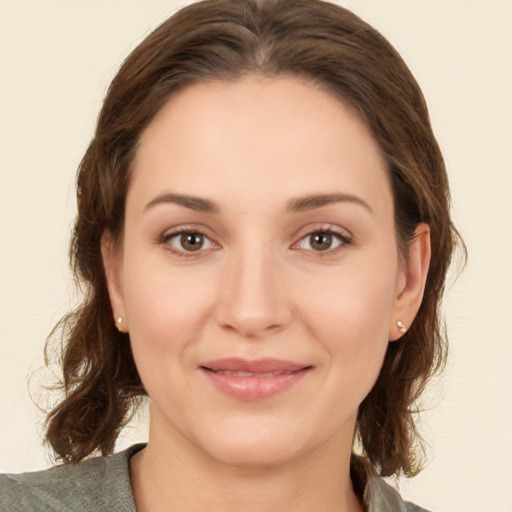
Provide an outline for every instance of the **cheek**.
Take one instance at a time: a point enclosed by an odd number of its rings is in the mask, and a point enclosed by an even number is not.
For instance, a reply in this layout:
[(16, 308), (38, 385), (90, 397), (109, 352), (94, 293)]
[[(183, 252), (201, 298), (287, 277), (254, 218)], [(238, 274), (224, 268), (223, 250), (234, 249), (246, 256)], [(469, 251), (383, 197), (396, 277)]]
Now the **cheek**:
[(303, 314), (309, 318), (309, 323), (324, 331), (336, 331), (341, 339), (362, 339), (375, 338), (376, 342), (384, 338), (387, 342), (389, 320), (393, 306), (396, 273), (391, 268), (389, 271), (375, 272), (371, 273), (366, 269), (355, 270), (351, 269), (343, 270), (322, 276), (316, 275), (304, 282), (299, 291)]
[[(194, 369), (195, 358), (197, 343), (206, 321), (208, 308), (206, 302), (210, 303), (205, 290), (197, 286), (191, 286), (190, 280), (184, 280), (172, 275), (163, 273), (134, 272), (125, 287), (126, 299), (126, 307), (131, 345), (135, 362), (145, 389), (154, 402), (160, 404), (172, 403), (174, 408), (194, 400), (194, 396), (186, 381), (182, 379), (183, 373)], [(172, 390), (180, 390), (177, 394)]]
[[(123, 286), (128, 325), (134, 351), (141, 361), (150, 359), (161, 362), (162, 355), (174, 353), (178, 359), (186, 357), (188, 348), (197, 340), (204, 325), (210, 315), (212, 301), (212, 291), (215, 287), (206, 285), (212, 281), (195, 269), (185, 268), (173, 268), (160, 258), (145, 260), (140, 263), (132, 252), (133, 257), (125, 262), (125, 277)], [(177, 358), (166, 358), (165, 361), (171, 365)]]
[[(309, 280), (299, 293), (303, 300), (300, 315), (312, 338), (317, 340), (335, 371), (329, 374), (334, 384), (339, 386), (341, 381), (361, 400), (369, 392), (379, 373), (389, 341), (389, 323), (392, 312), (395, 289), (396, 267), (394, 260), (390, 260), (389, 265), (363, 267), (345, 272), (341, 269), (332, 275), (318, 276)], [(356, 393), (359, 386), (361, 393)]]

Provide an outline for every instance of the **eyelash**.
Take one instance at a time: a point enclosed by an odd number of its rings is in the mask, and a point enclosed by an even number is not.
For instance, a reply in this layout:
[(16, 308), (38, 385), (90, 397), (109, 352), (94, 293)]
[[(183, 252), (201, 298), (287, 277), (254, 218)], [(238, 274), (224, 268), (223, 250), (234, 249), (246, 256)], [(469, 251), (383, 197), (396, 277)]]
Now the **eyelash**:
[(197, 235), (202, 237), (215, 247), (212, 247), (215, 249), (221, 246), (213, 241), (206, 233), (199, 229), (195, 228), (182, 228), (174, 232), (166, 233), (162, 235), (159, 241), (162, 245), (165, 245), (167, 250), (168, 250), (173, 254), (182, 257), (193, 257), (202, 252), (203, 252), (212, 248), (203, 249), (202, 247), (195, 251), (188, 251), (184, 249), (178, 249), (172, 246), (170, 242), (173, 238), (185, 235)]
[[(221, 247), (218, 243), (214, 242), (206, 233), (199, 229), (195, 228), (188, 229), (182, 228), (179, 230), (164, 234), (159, 238), (159, 243), (166, 246), (167, 250), (180, 257), (193, 257), (206, 250), (216, 249)], [(346, 234), (343, 234), (339, 231), (330, 227), (326, 227), (313, 230), (308, 232), (304, 235), (295, 243), (290, 247), (293, 249), (309, 251), (320, 257), (324, 257), (336, 254), (344, 247), (353, 243), (352, 238)], [(197, 235), (202, 237), (215, 247), (201, 248), (196, 251), (188, 251), (184, 249), (177, 249), (170, 244), (170, 240), (176, 237), (185, 235)], [(299, 244), (316, 234), (327, 235), (338, 241), (340, 243), (333, 249), (330, 248), (324, 251), (320, 250), (316, 251), (313, 249), (302, 249), (298, 247)]]
[[(326, 257), (337, 254), (340, 251), (345, 247), (352, 244), (353, 242), (352, 238), (346, 234), (330, 227), (325, 228), (321, 228), (310, 231), (300, 238), (300, 240), (291, 246), (300, 250), (313, 252), (317, 257)], [(298, 244), (317, 234), (326, 235), (339, 242), (339, 245), (333, 248), (330, 248), (324, 251), (320, 250), (306, 249), (298, 249)]]

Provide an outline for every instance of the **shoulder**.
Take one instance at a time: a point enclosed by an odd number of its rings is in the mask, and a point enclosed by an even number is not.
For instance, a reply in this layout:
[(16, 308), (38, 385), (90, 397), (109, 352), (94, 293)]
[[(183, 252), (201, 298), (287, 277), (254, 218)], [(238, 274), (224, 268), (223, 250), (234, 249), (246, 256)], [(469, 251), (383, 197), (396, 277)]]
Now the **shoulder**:
[(366, 485), (365, 492), (365, 500), (368, 505), (368, 512), (430, 512), (412, 503), (404, 501), (396, 490), (379, 477), (370, 477)]
[(90, 511), (126, 512), (135, 511), (129, 476), (129, 459), (132, 454), (141, 449), (142, 445), (136, 445), (111, 457), (99, 457), (76, 464), (63, 465), (39, 472), (0, 475), (0, 512), (51, 511), (57, 512)]

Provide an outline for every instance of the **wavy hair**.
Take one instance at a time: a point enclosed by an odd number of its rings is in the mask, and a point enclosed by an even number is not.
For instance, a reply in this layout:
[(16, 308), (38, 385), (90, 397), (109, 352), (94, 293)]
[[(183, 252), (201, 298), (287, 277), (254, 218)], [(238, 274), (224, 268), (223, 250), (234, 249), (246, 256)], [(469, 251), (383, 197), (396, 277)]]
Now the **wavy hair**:
[(250, 73), (268, 76), (294, 76), (314, 82), (354, 109), (365, 120), (386, 159), (394, 199), (395, 221), (399, 249), (404, 258), (416, 225), (422, 221), (430, 225), (432, 256), (423, 301), (413, 325), (400, 341), (389, 344), (378, 380), (358, 410), (355, 445), (368, 465), (382, 476), (397, 474), (414, 475), (420, 468), (422, 442), (415, 425), (416, 403), (429, 380), (446, 362), (446, 345), (440, 309), (446, 275), (456, 244), (464, 246), (451, 221), (449, 189), (443, 158), (431, 128), (427, 107), (418, 84), (396, 50), (373, 28), (345, 8), (319, 0), (207, 0), (184, 7), (158, 27), (127, 57), (111, 84), (99, 116), (95, 134), (79, 166), (77, 178), (78, 213), (70, 250), (73, 272), (85, 293), (80, 307), (62, 319), (56, 330), (64, 333), (61, 357), (63, 399), (48, 413), (46, 439), (58, 458), (72, 463), (98, 452), (106, 455), (113, 451), (118, 434), (145, 391), (138, 374), (126, 336), (115, 329), (100, 249), (102, 234), (108, 230), (117, 241), (122, 237), (125, 202), (134, 157), (141, 134), (172, 94), (188, 85), (207, 80), (235, 80)]

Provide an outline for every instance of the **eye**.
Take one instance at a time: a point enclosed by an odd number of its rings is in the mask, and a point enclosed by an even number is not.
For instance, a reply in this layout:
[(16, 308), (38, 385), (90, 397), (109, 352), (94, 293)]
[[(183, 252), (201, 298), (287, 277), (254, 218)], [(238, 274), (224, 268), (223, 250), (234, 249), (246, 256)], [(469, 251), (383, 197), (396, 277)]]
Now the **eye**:
[(308, 250), (318, 252), (325, 252), (334, 250), (346, 243), (348, 243), (348, 240), (340, 234), (329, 230), (320, 230), (308, 234), (299, 241), (296, 247), (303, 250)]
[(182, 232), (170, 234), (164, 237), (164, 242), (169, 245), (178, 253), (191, 253), (213, 248), (216, 246), (207, 236), (200, 232), (188, 231), (182, 231)]

